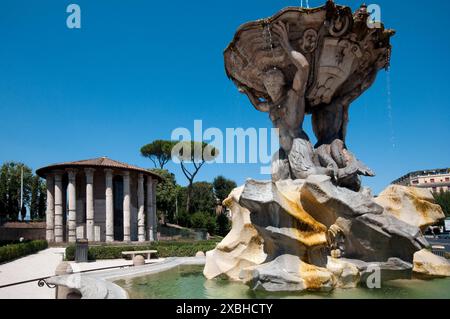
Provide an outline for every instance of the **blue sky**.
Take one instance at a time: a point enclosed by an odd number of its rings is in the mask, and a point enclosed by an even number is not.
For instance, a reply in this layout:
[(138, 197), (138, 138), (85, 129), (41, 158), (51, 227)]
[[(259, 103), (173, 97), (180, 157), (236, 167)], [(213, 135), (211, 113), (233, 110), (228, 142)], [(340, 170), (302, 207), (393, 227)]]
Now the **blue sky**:
[[(139, 147), (155, 139), (169, 139), (173, 129), (180, 127), (193, 128), (194, 120), (201, 119), (205, 128), (250, 127), (272, 127), (267, 114), (257, 112), (225, 76), (222, 53), (241, 23), (269, 16), (285, 6), (301, 4), (299, 0), (284, 1), (252, 0), (207, 1), (85, 0), (81, 1), (43, 0), (37, 1), (1, 0), (0, 9), (0, 161), (23, 161), (34, 169), (52, 163), (105, 156), (144, 167), (151, 167), (153, 163), (139, 155)], [(377, 177), (363, 181), (377, 193), (402, 174), (415, 170), (450, 166), (449, 130), (450, 100), (449, 73), (450, 41), (448, 28), (449, 1), (384, 1), (376, 1), (382, 7), (382, 19), (387, 26), (398, 30), (392, 41), (394, 47), (390, 74), (381, 71), (374, 86), (352, 105), (347, 145), (358, 157), (377, 172)], [(197, 180), (209, 180), (220, 174), (242, 183), (248, 178), (267, 179), (259, 174), (259, 165), (239, 164), (213, 164), (203, 168)], [(69, 30), (66, 26), (66, 7), (71, 3), (79, 4), (82, 11), (82, 30)], [(185, 185), (185, 180), (178, 166), (171, 164), (167, 167), (176, 174), (179, 182)], [(360, 6), (360, 1), (339, 1), (355, 9)], [(311, 6), (322, 5), (325, 1), (309, 0)], [(420, 17), (425, 5), (428, 13)]]

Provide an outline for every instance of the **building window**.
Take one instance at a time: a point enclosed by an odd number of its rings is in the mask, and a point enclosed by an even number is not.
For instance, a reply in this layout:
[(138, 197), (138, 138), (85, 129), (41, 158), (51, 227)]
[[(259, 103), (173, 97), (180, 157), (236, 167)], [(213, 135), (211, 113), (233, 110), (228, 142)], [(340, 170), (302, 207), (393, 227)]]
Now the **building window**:
[(448, 178), (447, 176), (445, 179), (446, 182), (449, 182), (450, 180), (449, 176)]
[(418, 183), (417, 179), (416, 181), (413, 181), (412, 184), (418, 184)]
[(431, 179), (430, 182), (431, 183), (435, 183), (435, 179)]

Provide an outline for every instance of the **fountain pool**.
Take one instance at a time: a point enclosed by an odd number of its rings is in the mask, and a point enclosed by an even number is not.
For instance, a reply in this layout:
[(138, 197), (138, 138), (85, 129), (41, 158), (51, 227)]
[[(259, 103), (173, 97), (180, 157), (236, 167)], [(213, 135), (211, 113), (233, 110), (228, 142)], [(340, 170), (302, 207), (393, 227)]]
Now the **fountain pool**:
[(225, 279), (206, 280), (203, 274), (203, 266), (180, 266), (173, 269), (156, 274), (124, 280), (120, 280), (115, 283), (126, 290), (132, 299), (326, 299), (330, 298), (339, 299), (450, 299), (450, 278), (443, 279), (425, 280), (416, 279), (410, 280), (398, 280), (385, 283), (381, 289), (368, 289), (364, 288), (348, 289), (337, 289), (329, 293), (306, 293), (296, 294), (256, 292), (251, 290), (248, 286)]

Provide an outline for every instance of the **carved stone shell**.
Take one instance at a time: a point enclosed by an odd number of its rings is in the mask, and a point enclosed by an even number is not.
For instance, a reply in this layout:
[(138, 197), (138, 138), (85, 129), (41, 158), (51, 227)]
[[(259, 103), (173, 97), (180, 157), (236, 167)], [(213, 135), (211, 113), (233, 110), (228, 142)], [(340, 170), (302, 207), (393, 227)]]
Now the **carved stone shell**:
[(269, 18), (247, 23), (239, 27), (232, 42), (228, 46), (224, 53), (226, 71), (229, 78), (233, 80), (238, 87), (247, 87), (257, 97), (267, 99), (269, 98), (262, 82), (262, 75), (268, 70), (275, 67), (281, 70), (285, 75), (287, 85), (291, 84), (297, 70), (282, 48), (277, 38), (271, 30), (271, 24), (281, 21), (289, 26), (289, 36), (292, 47), (305, 55), (311, 65), (307, 88), (307, 111), (311, 112), (312, 108), (324, 104), (330, 104), (333, 99), (350, 95), (352, 101), (371, 85), (367, 79), (372, 79), (378, 70), (388, 67), (391, 47), (390, 38), (395, 32), (391, 30), (385, 30), (383, 26), (371, 29), (363, 18), (367, 16), (364, 5), (353, 15), (349, 7), (335, 5), (332, 1), (328, 1), (325, 6), (309, 9), (298, 7), (287, 7)]

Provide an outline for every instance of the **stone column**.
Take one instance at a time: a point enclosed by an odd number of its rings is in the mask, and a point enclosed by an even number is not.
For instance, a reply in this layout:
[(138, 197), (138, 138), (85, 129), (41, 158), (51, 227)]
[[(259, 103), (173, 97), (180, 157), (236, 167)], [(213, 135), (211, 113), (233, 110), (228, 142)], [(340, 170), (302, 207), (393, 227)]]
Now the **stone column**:
[(144, 178), (143, 174), (139, 174), (138, 179), (138, 238), (139, 242), (145, 242), (145, 220), (144, 203), (145, 205), (144, 198)]
[(68, 172), (68, 216), (69, 214), (68, 221), (68, 240), (70, 244), (76, 242), (76, 170), (70, 169)]
[(153, 231), (154, 226), (153, 209), (153, 181), (151, 177), (147, 175), (147, 224), (148, 240), (151, 242), (155, 241), (154, 230)]
[(157, 180), (153, 179), (152, 182), (152, 205), (153, 233), (153, 237), (155, 241), (158, 241), (158, 226), (157, 209), (156, 194)]
[(94, 241), (95, 237), (94, 230), (94, 220), (95, 216), (94, 207), (94, 192), (93, 188), (94, 176), (94, 169), (90, 168), (85, 168), (86, 180), (86, 232), (88, 241)]
[(114, 242), (114, 214), (113, 191), (113, 170), (109, 169), (105, 169), (106, 185), (106, 238), (106, 242)]
[(124, 238), (124, 242), (130, 242), (131, 240), (131, 218), (130, 195), (130, 173), (128, 172), (124, 172), (123, 175), (123, 197), (124, 195), (123, 202), (123, 220)]
[(54, 226), (55, 242), (58, 243), (62, 243), (63, 241), (63, 197), (62, 172), (55, 172), (55, 186), (54, 190), (55, 210), (55, 228)]
[(47, 191), (47, 195), (46, 218), (46, 238), (49, 243), (54, 242), (55, 240), (54, 228), (55, 226), (55, 218), (54, 213), (55, 215), (54, 198), (54, 177), (51, 173), (46, 176)]

